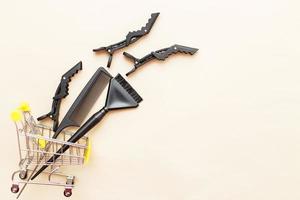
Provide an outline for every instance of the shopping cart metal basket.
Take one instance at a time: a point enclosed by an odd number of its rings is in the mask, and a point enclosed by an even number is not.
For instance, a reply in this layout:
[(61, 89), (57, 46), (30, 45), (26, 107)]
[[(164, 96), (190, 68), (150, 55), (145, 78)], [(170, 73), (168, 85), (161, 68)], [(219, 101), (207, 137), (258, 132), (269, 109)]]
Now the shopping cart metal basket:
[[(74, 143), (66, 142), (72, 136), (72, 132), (62, 131), (57, 139), (53, 139), (52, 137), (54, 133), (51, 128), (41, 124), (37, 124), (30, 112), (30, 107), (26, 104), (22, 104), (19, 110), (14, 111), (11, 116), (16, 126), (19, 155), (20, 159), (19, 164), (19, 169), (12, 174), (12, 184), (11, 191), (20, 195), (19, 188), (20, 184), (32, 184), (45, 185), (60, 186), (64, 187), (64, 194), (67, 198), (71, 196), (74, 185), (75, 176), (71, 175), (67, 175), (59, 171), (60, 166), (81, 165), (88, 161), (90, 150), (90, 145), (88, 137), (82, 137), (78, 142)], [(34, 171), (44, 164), (49, 165), (49, 170), (44, 172), (47, 176), (47, 181), (30, 181), (30, 177), (28, 177), (28, 173)], [(58, 149), (65, 144), (70, 146), (69, 150), (60, 154), (60, 158), (50, 163), (48, 159), (55, 155)], [(54, 180), (53, 176), (59, 176), (64, 178), (63, 181)]]

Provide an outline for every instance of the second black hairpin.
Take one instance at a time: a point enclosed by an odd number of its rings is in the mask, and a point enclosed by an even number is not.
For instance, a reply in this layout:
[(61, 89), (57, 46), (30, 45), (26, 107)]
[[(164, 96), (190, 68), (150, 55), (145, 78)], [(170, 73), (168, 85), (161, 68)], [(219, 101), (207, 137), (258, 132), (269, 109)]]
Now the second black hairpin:
[(127, 76), (134, 72), (135, 71), (140, 67), (146, 63), (154, 59), (161, 60), (165, 60), (169, 55), (178, 53), (178, 52), (192, 55), (198, 51), (198, 49), (180, 45), (175, 44), (175, 45), (165, 48), (155, 51), (154, 51), (139, 59), (126, 52), (123, 52), (123, 55), (132, 60), (134, 64), (134, 65), (133, 69), (126, 74)]

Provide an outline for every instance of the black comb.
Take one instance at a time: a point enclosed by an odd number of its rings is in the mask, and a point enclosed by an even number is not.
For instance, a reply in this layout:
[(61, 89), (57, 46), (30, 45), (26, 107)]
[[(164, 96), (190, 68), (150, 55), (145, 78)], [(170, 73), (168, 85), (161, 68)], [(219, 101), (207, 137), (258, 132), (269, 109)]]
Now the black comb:
[(71, 126), (75, 126), (79, 127), (91, 109), (94, 104), (97, 100), (103, 91), (109, 83), (109, 82), (112, 77), (103, 67), (99, 67), (98, 69), (91, 78), (86, 85), (82, 90), (68, 111), (59, 125), (53, 137), (57, 137), (60, 132), (67, 127)]

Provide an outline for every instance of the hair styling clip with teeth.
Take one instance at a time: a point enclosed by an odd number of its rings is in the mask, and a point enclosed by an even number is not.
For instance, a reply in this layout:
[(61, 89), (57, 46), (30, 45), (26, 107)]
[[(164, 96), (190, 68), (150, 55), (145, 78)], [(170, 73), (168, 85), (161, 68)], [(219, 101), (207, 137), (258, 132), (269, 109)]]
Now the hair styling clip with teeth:
[(53, 131), (56, 131), (57, 128), (59, 123), (59, 112), (62, 99), (68, 96), (69, 86), (69, 82), (71, 82), (71, 78), (81, 70), (82, 70), (82, 63), (81, 61), (78, 63), (63, 75), (61, 78), (60, 84), (58, 86), (56, 90), (55, 95), (53, 98), (52, 106), (50, 112), (36, 119), (39, 121), (44, 119), (49, 118), (53, 121)]
[(123, 52), (123, 55), (128, 58), (132, 60), (134, 64), (134, 68), (125, 75), (127, 76), (129, 75), (138, 69), (140, 67), (150, 61), (154, 59), (161, 60), (165, 60), (169, 55), (178, 53), (178, 52), (192, 55), (198, 51), (198, 49), (180, 45), (174, 44), (176, 45), (170, 46), (172, 47), (165, 48), (152, 52), (140, 59), (137, 58), (126, 52)]
[(107, 67), (110, 67), (112, 61), (113, 53), (118, 50), (128, 46), (133, 43), (140, 39), (143, 36), (149, 33), (152, 28), (152, 27), (160, 13), (152, 13), (150, 18), (145, 26), (143, 26), (140, 30), (134, 31), (128, 33), (125, 39), (119, 42), (105, 47), (101, 47), (96, 49), (93, 49), (94, 52), (105, 51), (109, 54), (109, 58), (108, 60)]

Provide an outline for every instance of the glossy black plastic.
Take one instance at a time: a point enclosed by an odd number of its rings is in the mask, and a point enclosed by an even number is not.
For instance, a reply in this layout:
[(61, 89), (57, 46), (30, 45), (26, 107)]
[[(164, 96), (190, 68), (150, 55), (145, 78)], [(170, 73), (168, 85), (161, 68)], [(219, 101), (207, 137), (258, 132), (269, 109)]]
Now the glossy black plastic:
[(107, 67), (110, 67), (112, 60), (113, 53), (118, 50), (128, 46), (133, 43), (140, 39), (143, 36), (149, 33), (156, 20), (160, 13), (152, 13), (150, 19), (148, 19), (148, 21), (145, 26), (144, 26), (139, 30), (130, 32), (127, 34), (125, 39), (121, 41), (111, 45), (105, 47), (101, 47), (96, 49), (93, 49), (94, 52), (105, 51), (109, 54), (109, 59), (107, 65)]
[(58, 86), (56, 90), (55, 95), (53, 98), (53, 100), (51, 110), (50, 112), (36, 119), (39, 121), (42, 120), (46, 118), (49, 118), (53, 120), (53, 131), (56, 131), (59, 123), (59, 112), (62, 99), (68, 96), (69, 86), (69, 82), (71, 81), (71, 77), (72, 77), (80, 70), (82, 70), (82, 63), (81, 61), (78, 63), (63, 75), (61, 78), (60, 84)]
[(71, 126), (75, 126), (79, 127), (82, 123), (85, 118), (103, 91), (107, 86), (109, 82), (112, 77), (103, 67), (100, 67), (94, 74), (80, 93), (68, 111), (59, 125), (56, 131), (54, 136), (57, 137), (57, 136), (61, 131), (67, 127)]
[(198, 51), (198, 49), (180, 45), (175, 44), (175, 45), (155, 51), (152, 52), (148, 54), (142, 58), (141, 59), (137, 58), (130, 54), (126, 52), (123, 53), (123, 55), (131, 60), (134, 64), (134, 65), (133, 69), (126, 74), (127, 76), (134, 72), (135, 71), (140, 67), (153, 59), (162, 60), (162, 61), (169, 57), (171, 54), (175, 54), (179, 52), (192, 55)]
[[(81, 138), (97, 124), (101, 121), (107, 112), (111, 110), (117, 109), (134, 108), (138, 106), (142, 99), (139, 95), (129, 83), (119, 74), (110, 80), (105, 106), (88, 119), (71, 137), (68, 141), (74, 143), (78, 141)], [(69, 149), (69, 145), (63, 145), (57, 152), (54, 156), (49, 159), (48, 162), (51, 163), (61, 156), (60, 155)], [(31, 179), (32, 180), (48, 167), (48, 165), (43, 165), (39, 170), (39, 171), (34, 174)]]

